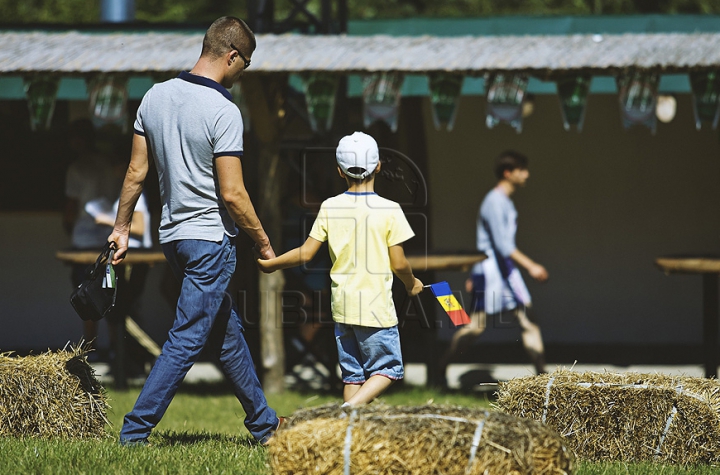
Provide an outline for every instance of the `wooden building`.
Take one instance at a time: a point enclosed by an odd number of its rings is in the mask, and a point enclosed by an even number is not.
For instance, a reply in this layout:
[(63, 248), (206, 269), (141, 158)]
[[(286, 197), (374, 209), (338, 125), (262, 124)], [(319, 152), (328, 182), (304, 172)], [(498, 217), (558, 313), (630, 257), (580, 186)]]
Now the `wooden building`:
[[(571, 362), (676, 363), (700, 362), (702, 330), (701, 286), (699, 277), (666, 277), (653, 264), (658, 256), (682, 252), (720, 252), (720, 145), (717, 131), (707, 124), (697, 130), (688, 73), (720, 70), (720, 17), (630, 17), (626, 18), (537, 18), (378, 22), (351, 22), (348, 36), (260, 35), (247, 78), (288, 77), (295, 98), (302, 97), (298, 75), (314, 71), (346, 76), (348, 97), (334, 112), (349, 127), (362, 127), (361, 75), (386, 72), (404, 74), (404, 85), (397, 133), (375, 125), (380, 145), (396, 149), (420, 165), (428, 200), (418, 211), (421, 241), (413, 244), (415, 250), (472, 252), (475, 241), (475, 218), (479, 202), (494, 183), (491, 161), (502, 149), (518, 149), (530, 156), (531, 176), (528, 187), (517, 193), (516, 202), (520, 218), (518, 246), (547, 267), (551, 277), (546, 285), (529, 284), (542, 324), (550, 364)], [(0, 350), (40, 350), (80, 338), (81, 325), (67, 302), (70, 288), (67, 269), (53, 258), (55, 251), (70, 244), (61, 229), (59, 213), (65, 163), (52, 155), (62, 148), (62, 127), (88, 110), (85, 78), (105, 72), (129, 76), (130, 110), (154, 81), (192, 66), (200, 51), (202, 31), (103, 31), (0, 30), (0, 161), (4, 171), (0, 180), (0, 314), (4, 330), (0, 334)], [(660, 93), (674, 96), (678, 110), (670, 123), (658, 122), (655, 134), (643, 126), (623, 128), (616, 77), (635, 70), (658, 73)], [(523, 119), (522, 134), (507, 125), (486, 128), (485, 73), (528, 74), (533, 112)], [(53, 132), (28, 133), (21, 78), (33, 74), (62, 76)], [(433, 123), (427, 76), (438, 71), (465, 75), (453, 131), (437, 130)], [(592, 76), (582, 132), (564, 130), (555, 80), (581, 74)], [(483, 361), (524, 361), (517, 329), (499, 325), (482, 335), (476, 358)], [(148, 331), (161, 339), (172, 313), (166, 303), (147, 297), (159, 292), (160, 271), (147, 288), (143, 310)], [(331, 145), (302, 125), (289, 125), (284, 136), (285, 149), (299, 151), (306, 145)], [(412, 343), (419, 333), (410, 318), (404, 342), (410, 359), (421, 359), (423, 350)], [(466, 273), (441, 271), (427, 278), (449, 281), (461, 296)], [(446, 321), (434, 330), (442, 345), (450, 333)], [(444, 322), (436, 312), (430, 320)]]

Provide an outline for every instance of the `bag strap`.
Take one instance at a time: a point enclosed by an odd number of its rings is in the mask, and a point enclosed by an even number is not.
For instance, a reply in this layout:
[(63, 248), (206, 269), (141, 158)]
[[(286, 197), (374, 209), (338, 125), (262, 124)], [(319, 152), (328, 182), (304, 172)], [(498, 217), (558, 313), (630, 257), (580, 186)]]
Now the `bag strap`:
[(93, 273), (97, 271), (100, 266), (109, 259), (111, 259), (114, 252), (117, 248), (117, 244), (113, 241), (110, 241), (105, 244), (100, 253), (93, 267)]

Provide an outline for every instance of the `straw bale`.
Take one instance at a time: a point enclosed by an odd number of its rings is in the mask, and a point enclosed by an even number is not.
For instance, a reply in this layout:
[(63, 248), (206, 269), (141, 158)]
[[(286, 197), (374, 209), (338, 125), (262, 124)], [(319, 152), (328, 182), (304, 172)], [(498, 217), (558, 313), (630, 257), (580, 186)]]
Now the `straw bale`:
[(713, 379), (658, 374), (578, 372), (562, 369), (550, 374), (513, 379), (499, 385), (497, 407), (506, 413), (543, 422), (563, 435), (579, 458), (592, 461), (612, 460), (631, 461), (653, 460), (664, 463), (683, 464), (720, 463), (720, 383)]
[(358, 408), (341, 408), (337, 405), (327, 405), (295, 413), (274, 437), (270, 446), (270, 461), (274, 474), (410, 474), (417, 475), (440, 474), (516, 474), (571, 474), (574, 468), (574, 455), (557, 433), (543, 424), (497, 412), (454, 406), (432, 405), (400, 407), (374, 404)]
[(85, 349), (80, 347), (60, 351), (22, 357), (15, 357), (8, 353), (0, 354), (0, 436), (28, 437), (99, 438), (105, 435), (106, 414), (108, 407), (105, 391), (94, 375), (94, 371), (87, 361)]

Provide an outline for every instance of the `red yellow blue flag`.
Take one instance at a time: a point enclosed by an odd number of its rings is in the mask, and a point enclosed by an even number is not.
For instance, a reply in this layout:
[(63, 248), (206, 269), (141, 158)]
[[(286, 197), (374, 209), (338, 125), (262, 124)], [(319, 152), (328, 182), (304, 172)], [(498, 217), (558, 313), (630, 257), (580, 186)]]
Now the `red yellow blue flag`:
[(443, 281), (435, 284), (430, 284), (430, 288), (437, 299), (450, 318), (454, 325), (458, 326), (471, 323), (471, 321), (469, 317), (453, 294), (447, 281)]

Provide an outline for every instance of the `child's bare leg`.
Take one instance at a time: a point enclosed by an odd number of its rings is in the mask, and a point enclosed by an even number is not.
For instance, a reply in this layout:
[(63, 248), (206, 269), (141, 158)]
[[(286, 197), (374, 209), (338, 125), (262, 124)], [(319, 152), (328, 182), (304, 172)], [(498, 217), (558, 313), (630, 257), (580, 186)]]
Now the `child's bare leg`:
[[(363, 384), (359, 388), (352, 397), (344, 399), (347, 403), (353, 406), (361, 405), (369, 403), (387, 389), (394, 381), (391, 379), (381, 375), (373, 375)], [(344, 387), (347, 389), (348, 385)]]
[(461, 340), (472, 340), (475, 338), (480, 336), (486, 329), (486, 312), (474, 312), (470, 314), (471, 323), (458, 329), (453, 336), (449, 350), (449, 354), (453, 355), (457, 354), (459, 349), (463, 348), (465, 345), (461, 344)]
[(517, 313), (518, 319), (522, 329), (522, 338), (524, 347), (532, 361), (538, 374), (546, 372), (545, 367), (544, 347), (541, 332), (539, 326), (531, 321), (528, 317), (525, 309), (518, 309)]
[(451, 362), (455, 358), (469, 348), (477, 337), (483, 333), (486, 327), (486, 312), (474, 312), (470, 314), (471, 323), (460, 328), (454, 333), (450, 346), (443, 356), (439, 361), (438, 368), (438, 374), (441, 380), (439, 385), (446, 386), (446, 373), (447, 367)]
[(358, 384), (345, 384), (343, 390), (343, 396), (344, 402), (348, 402), (360, 389), (362, 385)]

